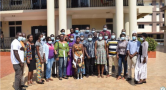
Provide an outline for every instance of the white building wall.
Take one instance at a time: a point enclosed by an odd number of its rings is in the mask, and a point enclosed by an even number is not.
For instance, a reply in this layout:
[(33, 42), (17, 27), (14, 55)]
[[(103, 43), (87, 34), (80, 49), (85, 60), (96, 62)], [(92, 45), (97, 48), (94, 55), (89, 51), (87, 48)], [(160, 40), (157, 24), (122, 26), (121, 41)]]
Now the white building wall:
[[(144, 29), (140, 29), (139, 28), (137, 29), (137, 32), (139, 33), (139, 32), (152, 32), (152, 26), (148, 25), (148, 24), (144, 25)], [(137, 27), (138, 27), (138, 26)]]
[(156, 28), (156, 32), (160, 32), (160, 25), (157, 25)]
[(136, 21), (139, 22), (152, 22), (152, 15), (148, 15), (144, 16), (144, 18), (141, 18)]

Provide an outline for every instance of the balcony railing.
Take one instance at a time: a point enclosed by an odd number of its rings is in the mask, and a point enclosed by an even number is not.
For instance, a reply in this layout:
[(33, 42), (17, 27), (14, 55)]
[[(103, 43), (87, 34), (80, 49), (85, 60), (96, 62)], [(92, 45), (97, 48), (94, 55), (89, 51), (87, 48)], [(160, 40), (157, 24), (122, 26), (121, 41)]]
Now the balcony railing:
[[(21, 10), (36, 9), (46, 9), (47, 7), (47, 0), (2, 0), (1, 3), (3, 5), (0, 5), (2, 11), (13, 10)], [(89, 7), (112, 7), (116, 5), (116, 0), (67, 0), (66, 5), (67, 8), (74, 8)], [(137, 0), (137, 4), (138, 6), (142, 6), (144, 5), (143, 0)], [(55, 0), (55, 8), (58, 8), (59, 6), (59, 0)], [(128, 6), (128, 0), (123, 0), (124, 6)]]

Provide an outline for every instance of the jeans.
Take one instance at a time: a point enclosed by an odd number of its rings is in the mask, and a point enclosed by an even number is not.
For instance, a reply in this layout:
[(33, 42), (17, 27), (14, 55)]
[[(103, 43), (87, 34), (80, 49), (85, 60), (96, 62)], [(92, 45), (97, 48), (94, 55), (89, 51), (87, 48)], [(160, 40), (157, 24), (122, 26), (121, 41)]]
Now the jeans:
[(119, 54), (118, 67), (118, 76), (121, 76), (122, 68), (122, 62), (124, 66), (124, 75), (126, 75), (127, 65), (127, 60), (125, 60), (126, 55), (121, 55)]
[(46, 79), (49, 79), (51, 76), (51, 70), (54, 60), (54, 58), (50, 58), (52, 59), (48, 59), (46, 66)]
[(22, 73), (22, 69), (20, 65), (21, 64), (13, 64), (13, 67), (15, 71), (15, 85), (14, 86), (15, 90), (21, 90), (21, 83)]
[(64, 78), (66, 75), (66, 70), (67, 62), (67, 58), (66, 56), (64, 61), (64, 57), (59, 57), (59, 77), (62, 77), (62, 73)]

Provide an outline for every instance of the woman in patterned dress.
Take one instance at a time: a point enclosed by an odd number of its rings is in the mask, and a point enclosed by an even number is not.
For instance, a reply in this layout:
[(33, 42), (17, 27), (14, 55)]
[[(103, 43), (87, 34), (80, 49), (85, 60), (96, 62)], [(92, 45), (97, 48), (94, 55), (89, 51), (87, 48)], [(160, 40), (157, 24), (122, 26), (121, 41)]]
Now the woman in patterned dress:
[(76, 63), (78, 58), (81, 58), (81, 62), (85, 63), (84, 62), (84, 51), (83, 44), (80, 44), (80, 37), (76, 37), (76, 43), (73, 45), (72, 50), (74, 60), (73, 61), (73, 65), (75, 69), (75, 73), (74, 73), (76, 77)]
[(99, 34), (99, 41), (98, 39), (95, 43), (95, 56), (97, 61), (96, 65), (97, 63), (98, 73), (98, 79), (100, 76), (100, 65), (102, 69), (101, 73), (101, 77), (104, 78), (103, 74), (104, 70), (105, 63), (106, 65), (107, 63), (107, 58), (110, 58), (106, 56), (108, 55), (108, 54), (106, 41), (101, 39), (103, 39), (103, 38), (102, 34)]

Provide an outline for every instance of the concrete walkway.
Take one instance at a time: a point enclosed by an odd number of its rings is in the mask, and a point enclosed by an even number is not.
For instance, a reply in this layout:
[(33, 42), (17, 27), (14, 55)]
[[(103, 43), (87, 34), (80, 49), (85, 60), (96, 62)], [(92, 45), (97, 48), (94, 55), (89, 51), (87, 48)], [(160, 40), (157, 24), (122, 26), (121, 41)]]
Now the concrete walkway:
[[(87, 78), (85, 77), (81, 80), (76, 80), (72, 78), (70, 78), (67, 80), (65, 80), (59, 81), (58, 78), (54, 78), (54, 81), (46, 82), (46, 83), (42, 85), (36, 84), (28, 87), (27, 90), (160, 90), (161, 87), (166, 87), (166, 52), (166, 48), (165, 51), (163, 46), (159, 46), (157, 49), (157, 58), (155, 59), (148, 59), (148, 74), (147, 83), (145, 84), (140, 85), (136, 85), (135, 86), (134, 81), (128, 82), (124, 80), (115, 80), (117, 79), (113, 77), (105, 78), (97, 78), (97, 76)], [(8, 56), (9, 59), (5, 59), (8, 57), (1, 57), (1, 61), (5, 60), (8, 64), (7, 65), (3, 65), (4, 62), (1, 62), (1, 73), (3, 76), (0, 80), (1, 81), (1, 85), (0, 90), (14, 90), (13, 87), (14, 77), (15, 73), (13, 72), (13, 68), (11, 66), (10, 59)], [(11, 72), (7, 74), (5, 74), (6, 76), (3, 75), (4, 71), (5, 71), (8, 70)], [(33, 81), (34, 80), (35, 82), (36, 78), (36, 74), (35, 73)], [(27, 81), (27, 76), (26, 78)], [(36, 73), (36, 71), (34, 72)], [(27, 71), (26, 74), (27, 75)], [(27, 70), (28, 72), (28, 69)]]

